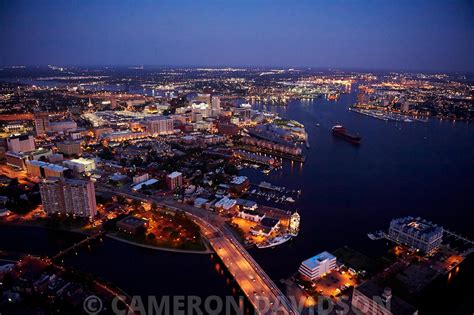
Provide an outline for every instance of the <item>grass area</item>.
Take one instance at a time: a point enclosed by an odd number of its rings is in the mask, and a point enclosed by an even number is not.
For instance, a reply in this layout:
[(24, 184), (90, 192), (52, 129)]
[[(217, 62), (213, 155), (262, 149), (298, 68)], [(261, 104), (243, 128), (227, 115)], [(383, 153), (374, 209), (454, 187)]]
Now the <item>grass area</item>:
[(123, 232), (118, 231), (114, 233), (115, 236), (123, 239), (128, 241), (150, 246), (172, 249), (183, 250), (187, 250), (204, 251), (208, 248), (200, 241), (194, 242), (173, 242), (172, 240), (168, 240), (145, 237), (136, 236), (128, 234)]
[(332, 253), (337, 257), (338, 261), (342, 262), (347, 266), (356, 270), (364, 270), (372, 275), (376, 271), (377, 267), (377, 263), (369, 257), (351, 248), (345, 246), (338, 249)]

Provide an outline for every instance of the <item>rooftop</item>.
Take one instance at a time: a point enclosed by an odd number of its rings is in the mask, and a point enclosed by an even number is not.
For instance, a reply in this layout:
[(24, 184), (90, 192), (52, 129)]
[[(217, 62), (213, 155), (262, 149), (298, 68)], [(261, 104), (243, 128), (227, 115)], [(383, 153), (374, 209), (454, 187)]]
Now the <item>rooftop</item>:
[(232, 178), (231, 183), (237, 185), (239, 185), (243, 183), (247, 180), (247, 177), (245, 176), (236, 176)]
[(175, 171), (167, 175), (169, 178), (176, 178), (183, 175), (182, 174), (182, 173)]
[(302, 264), (309, 268), (309, 269), (313, 269), (317, 267), (320, 264), (325, 261), (331, 260), (336, 258), (335, 256), (330, 253), (326, 251), (324, 251), (319, 254), (312, 257), (302, 262)]
[(68, 162), (76, 163), (77, 164), (88, 165), (94, 163), (94, 160), (90, 159), (80, 158), (76, 159), (72, 159)]
[(156, 179), (151, 179), (147, 180), (138, 184), (133, 186), (132, 189), (135, 190), (139, 190), (144, 187), (142, 186), (152, 185), (158, 182), (158, 180)]
[(59, 172), (62, 172), (69, 169), (67, 168), (59, 165), (48, 163), (43, 161), (37, 160), (30, 160), (25, 163), (30, 164), (32, 164), (30, 165), (46, 168)]
[[(389, 308), (390, 312), (394, 314), (413, 314), (416, 312), (416, 308), (396, 296), (392, 296), (390, 301)], [(356, 287), (356, 291), (357, 290), (366, 296), (372, 299), (375, 297), (382, 297), (385, 289), (381, 286), (373, 281), (374, 280), (370, 280)]]

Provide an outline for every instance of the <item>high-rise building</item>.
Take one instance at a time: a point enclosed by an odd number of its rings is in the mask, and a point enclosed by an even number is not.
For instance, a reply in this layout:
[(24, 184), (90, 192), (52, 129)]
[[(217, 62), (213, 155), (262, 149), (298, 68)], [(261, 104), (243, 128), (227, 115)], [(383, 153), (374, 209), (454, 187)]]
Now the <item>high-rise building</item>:
[(173, 191), (177, 188), (182, 186), (183, 182), (182, 177), (182, 173), (176, 171), (167, 175), (166, 180), (166, 184), (167, 182), (168, 189)]
[(34, 121), (36, 133), (37, 136), (42, 136), (46, 134), (46, 133), (50, 131), (50, 127), (49, 114), (46, 112), (40, 112), (38, 111), (34, 113)]
[(35, 149), (35, 144), (33, 136), (29, 135), (14, 135), (7, 138), (7, 142), (8, 150), (9, 151), (17, 153), (22, 152), (27, 152), (34, 151)]
[(160, 117), (156, 117), (145, 120), (144, 125), (145, 125), (147, 130), (150, 134), (159, 135), (166, 135), (174, 133), (174, 123), (172, 118), (170, 118), (163, 116), (158, 116)]
[(336, 266), (336, 257), (328, 252), (326, 251), (321, 253), (306, 260), (302, 262), (299, 268), (299, 271), (301, 275), (310, 280), (315, 280), (319, 278), (325, 274), (331, 272)]
[(403, 217), (391, 221), (388, 236), (393, 241), (408, 246), (416, 250), (419, 250), (425, 253), (429, 253), (438, 248), (442, 244), (443, 228), (421, 218)]
[(221, 109), (220, 101), (220, 97), (218, 96), (212, 96), (211, 103), (211, 116), (215, 117), (218, 116), (219, 116)]
[(77, 216), (93, 218), (97, 213), (95, 190), (93, 182), (85, 180), (54, 178), (55, 179), (45, 179), (40, 184), (40, 192), (44, 211), (48, 214), (55, 214), (55, 213), (76, 215)]

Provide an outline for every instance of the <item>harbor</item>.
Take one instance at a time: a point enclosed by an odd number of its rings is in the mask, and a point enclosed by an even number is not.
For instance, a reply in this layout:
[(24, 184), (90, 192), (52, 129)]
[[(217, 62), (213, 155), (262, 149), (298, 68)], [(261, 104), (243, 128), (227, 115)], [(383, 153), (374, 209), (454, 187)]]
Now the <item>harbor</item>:
[(384, 121), (393, 121), (409, 123), (418, 122), (427, 122), (427, 118), (419, 118), (414, 116), (410, 116), (394, 113), (378, 110), (362, 109), (353, 107), (349, 107), (349, 111), (361, 114), (370, 117)]

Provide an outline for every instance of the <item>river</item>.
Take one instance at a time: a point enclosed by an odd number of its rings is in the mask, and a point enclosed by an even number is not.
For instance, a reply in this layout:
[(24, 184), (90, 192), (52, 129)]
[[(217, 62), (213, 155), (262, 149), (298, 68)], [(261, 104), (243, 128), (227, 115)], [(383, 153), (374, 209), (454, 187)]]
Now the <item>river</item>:
[[(277, 112), (283, 117), (303, 122), (309, 135), (311, 149), (304, 149), (307, 158), (305, 164), (285, 162), (284, 168), (265, 176), (260, 171), (251, 169), (241, 171), (255, 183), (264, 180), (276, 185), (302, 190), (302, 197), (288, 209), (298, 209), (301, 216), (300, 235), (294, 240), (276, 249), (252, 250), (251, 253), (276, 283), (296, 271), (301, 261), (324, 250), (330, 251), (348, 245), (369, 254), (375, 246), (365, 235), (369, 232), (387, 228), (391, 218), (408, 215), (420, 216), (473, 239), (474, 165), (474, 125), (464, 122), (442, 121), (433, 118), (428, 122), (405, 123), (385, 122), (348, 111), (348, 106), (355, 101), (355, 93), (342, 95), (337, 102), (318, 99), (310, 101), (291, 101), (286, 107), (276, 107), (254, 104), (255, 108)], [(103, 244), (94, 249), (66, 259), (66, 263), (110, 281), (131, 295), (229, 295), (235, 288), (226, 274), (222, 275), (217, 261), (207, 255), (189, 255), (139, 248), (107, 238)], [(49, 255), (77, 240), (78, 236), (67, 233), (24, 227), (10, 227), (0, 226), (0, 250)], [(359, 133), (363, 140), (358, 148), (331, 135), (331, 127), (337, 123), (343, 124), (351, 133)], [(461, 298), (473, 290), (466, 291), (466, 284), (458, 286), (451, 293)]]

